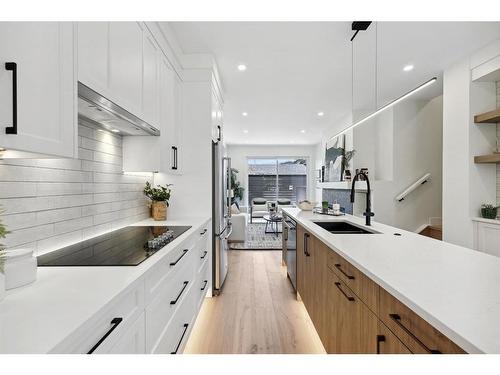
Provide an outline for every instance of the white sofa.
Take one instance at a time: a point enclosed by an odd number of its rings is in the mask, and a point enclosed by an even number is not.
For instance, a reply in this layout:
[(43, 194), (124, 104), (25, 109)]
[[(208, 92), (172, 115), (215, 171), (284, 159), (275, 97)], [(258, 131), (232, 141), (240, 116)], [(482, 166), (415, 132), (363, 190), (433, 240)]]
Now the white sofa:
[(238, 214), (231, 214), (232, 232), (229, 238), (229, 242), (244, 242), (246, 238), (247, 226), (247, 213), (242, 212)]

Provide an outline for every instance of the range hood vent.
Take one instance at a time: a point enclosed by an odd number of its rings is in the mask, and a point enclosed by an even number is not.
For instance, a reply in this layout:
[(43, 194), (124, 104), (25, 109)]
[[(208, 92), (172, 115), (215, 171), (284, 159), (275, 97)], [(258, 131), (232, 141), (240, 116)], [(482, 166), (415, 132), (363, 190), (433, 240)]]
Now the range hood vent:
[(160, 136), (160, 131), (146, 122), (142, 120), (78, 81), (78, 112), (79, 116), (85, 119), (90, 120), (106, 130), (113, 131), (122, 135), (145, 136)]

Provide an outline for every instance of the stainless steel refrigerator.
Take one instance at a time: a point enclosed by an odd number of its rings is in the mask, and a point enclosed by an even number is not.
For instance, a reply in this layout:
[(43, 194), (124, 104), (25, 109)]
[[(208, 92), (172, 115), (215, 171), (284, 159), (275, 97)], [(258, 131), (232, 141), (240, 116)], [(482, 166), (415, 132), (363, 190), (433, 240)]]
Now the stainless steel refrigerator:
[(231, 187), (231, 159), (223, 156), (224, 150), (221, 141), (212, 143), (212, 181), (213, 187), (212, 191), (213, 243), (213, 287), (213, 294), (217, 296), (220, 292), (228, 272), (228, 239), (232, 231), (231, 222), (231, 199), (230, 195)]

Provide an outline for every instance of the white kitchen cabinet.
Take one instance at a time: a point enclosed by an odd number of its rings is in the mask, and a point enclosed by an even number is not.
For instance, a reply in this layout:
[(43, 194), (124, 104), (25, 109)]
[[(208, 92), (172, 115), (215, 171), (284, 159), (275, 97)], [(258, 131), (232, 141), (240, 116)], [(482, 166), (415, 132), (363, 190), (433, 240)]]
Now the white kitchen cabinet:
[(139, 23), (135, 22), (110, 22), (109, 27), (109, 89), (113, 94), (116, 103), (135, 114), (141, 114), (142, 110), (142, 87), (143, 39), (143, 31)]
[(108, 49), (109, 45), (108, 41), (109, 37), (109, 22), (78, 22), (78, 80), (84, 84), (105, 96), (108, 96), (108, 76), (109, 56)]
[(159, 64), (160, 52), (152, 36), (148, 32), (143, 32), (143, 53), (142, 102), (142, 111), (144, 115), (143, 119), (151, 124), (157, 124), (159, 116), (159, 97), (158, 93), (159, 81)]
[(132, 325), (132, 326), (128, 328), (118, 340), (118, 341), (108, 353), (109, 354), (145, 354), (145, 317), (143, 312)]
[(492, 220), (486, 220), (484, 221), (475, 221), (474, 228), (474, 249), (497, 256), (500, 256), (500, 221)]
[[(0, 148), (64, 157), (75, 157), (77, 148), (77, 129), (75, 100), (76, 90), (75, 63), (75, 32), (73, 23), (45, 22), (0, 22), (0, 123), (2, 127), (0, 131)], [(11, 134), (7, 132), (15, 133), (14, 125), (15, 120), (17, 124), (17, 134)], [(10, 157), (9, 153), (5, 153), (4, 157)], [(14, 87), (17, 91), (14, 99)]]
[(159, 101), (158, 105), (159, 109), (159, 128), (161, 133), (159, 137), (146, 137), (140, 136), (124, 137), (123, 146), (123, 165), (124, 171), (131, 172), (160, 172), (170, 174), (182, 174), (182, 155), (183, 151), (182, 116), (182, 84), (176, 73), (172, 68), (167, 60), (162, 56), (159, 60), (159, 67), (158, 72), (159, 80), (158, 95)]

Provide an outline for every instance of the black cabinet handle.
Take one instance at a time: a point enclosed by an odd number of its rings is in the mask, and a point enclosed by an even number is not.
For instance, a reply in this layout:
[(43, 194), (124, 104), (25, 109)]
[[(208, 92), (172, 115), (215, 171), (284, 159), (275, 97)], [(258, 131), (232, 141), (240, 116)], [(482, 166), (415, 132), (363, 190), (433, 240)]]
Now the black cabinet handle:
[(341, 283), (340, 282), (336, 282), (334, 283), (336, 286), (340, 291), (346, 298), (348, 300), (351, 302), (354, 302), (355, 300), (355, 298), (351, 296), (347, 295), (341, 287)]
[(203, 256), (200, 257), (200, 259), (204, 259), (206, 256), (208, 252), (206, 251), (204, 251)]
[(204, 235), (207, 231), (207, 229), (204, 229), (200, 234), (200, 235)]
[(217, 141), (218, 142), (222, 141), (221, 140), (221, 126), (217, 125), (218, 134)]
[(106, 333), (90, 350), (87, 354), (92, 354), (105, 340), (118, 326), (123, 320), (124, 319), (120, 317), (116, 317), (110, 322), (111, 326), (111, 327)]
[(201, 291), (205, 290), (206, 287), (208, 282), (207, 280), (204, 280), (204, 284), (202, 288), (201, 287)]
[(381, 354), (380, 349), (380, 344), (381, 342), (385, 342), (385, 336), (383, 335), (377, 335), (376, 338), (376, 354)]
[(6, 128), (6, 134), (10, 134), (14, 135), (17, 134), (17, 64), (14, 62), (5, 62), (5, 69), (8, 71), (12, 71), (12, 112), (13, 110), (12, 117), (12, 126)]
[(181, 296), (186, 288), (189, 282), (188, 281), (184, 281), (183, 284), (183, 286), (176, 298), (175, 300), (171, 300), (170, 303), (170, 305), (175, 305), (178, 301)]
[(355, 277), (346, 273), (341, 267), (341, 264), (337, 264), (339, 263), (335, 264), (335, 266), (342, 274), (348, 278), (348, 279), (353, 280), (355, 279)]
[(180, 256), (175, 262), (171, 262), (170, 265), (171, 266), (175, 266), (185, 255), (188, 251), (188, 249), (184, 249), (182, 254)]
[(308, 233), (304, 233), (304, 253), (308, 258), (311, 255), (308, 250), (308, 240), (310, 236)]
[(176, 146), (172, 146), (173, 154), (173, 164), (171, 169), (173, 170), (177, 170), (178, 169), (177, 160), (177, 154), (178, 148)]
[(190, 324), (186, 323), (182, 326), (184, 327), (183, 332), (177, 345), (175, 351), (172, 351), (171, 354), (177, 354), (178, 351), (185, 335), (187, 331), (189, 325)]
[(389, 314), (389, 317), (414, 340), (423, 348), (429, 353), (432, 354), (441, 354), (441, 351), (440, 351), (436, 349), (431, 349), (429, 348), (414, 334), (402, 323), (401, 318), (399, 314)]

